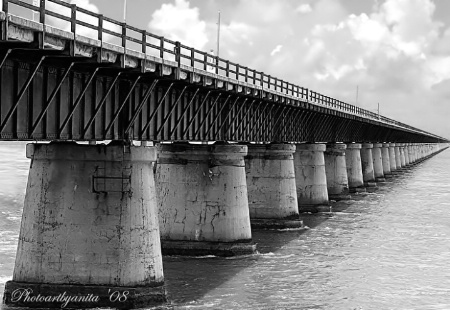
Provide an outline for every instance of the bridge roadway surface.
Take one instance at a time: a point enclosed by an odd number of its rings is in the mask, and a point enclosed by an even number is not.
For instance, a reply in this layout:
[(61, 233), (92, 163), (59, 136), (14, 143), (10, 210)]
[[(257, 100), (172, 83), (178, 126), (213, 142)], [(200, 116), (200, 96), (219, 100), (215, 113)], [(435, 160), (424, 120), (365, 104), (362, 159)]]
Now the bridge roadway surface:
[[(0, 140), (118, 140), (165, 141), (194, 141), (321, 142), (384, 142), (412, 142), (419, 143), (446, 142), (446, 139), (301, 87), (167, 39), (58, 0), (42, 1), (39, 8), (18, 0), (4, 0), (1, 13), (0, 76), (1, 105), (0, 110)], [(32, 10), (39, 14), (39, 23), (20, 16), (32, 17)], [(66, 22), (69, 32), (50, 26)]]

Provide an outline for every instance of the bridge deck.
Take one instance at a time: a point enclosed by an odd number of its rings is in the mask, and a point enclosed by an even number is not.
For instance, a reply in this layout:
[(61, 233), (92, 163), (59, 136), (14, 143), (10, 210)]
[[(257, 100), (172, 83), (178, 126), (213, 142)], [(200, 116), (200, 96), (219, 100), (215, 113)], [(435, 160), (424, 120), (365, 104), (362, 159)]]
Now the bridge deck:
[[(58, 0), (49, 0), (47, 9), (43, 0), (39, 8), (17, 0), (4, 0), (0, 20), (2, 24), (0, 50), (0, 74), (1, 88), (0, 127), (1, 139), (42, 140), (68, 139), (79, 140), (129, 139), (144, 140), (183, 140), (284, 141), (370, 141), (437, 142), (445, 139), (374, 113), (220, 58), (91, 12)], [(39, 22), (10, 13), (14, 6), (18, 14), (25, 15), (26, 10), (39, 12)], [(50, 26), (56, 19), (66, 21), (70, 31)], [(92, 17), (94, 21), (79, 17), (80, 13)], [(67, 17), (61, 8), (70, 9)], [(50, 5), (60, 5), (59, 11)]]

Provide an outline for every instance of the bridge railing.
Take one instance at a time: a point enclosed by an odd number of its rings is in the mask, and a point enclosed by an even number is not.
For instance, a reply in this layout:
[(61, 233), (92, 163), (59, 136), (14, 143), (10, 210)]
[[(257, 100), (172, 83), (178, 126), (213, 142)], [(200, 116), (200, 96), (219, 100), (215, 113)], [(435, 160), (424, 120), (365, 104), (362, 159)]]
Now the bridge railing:
[(60, 0), (41, 0), (38, 7), (21, 0), (1, 0), (5, 14), (10, 12), (10, 4), (14, 5), (19, 12), (26, 10), (31, 11), (33, 15), (37, 13), (39, 23), (62, 26), (76, 35), (81, 34), (105, 42), (117, 45), (123, 48), (123, 52), (127, 54), (127, 49), (133, 49), (146, 55), (150, 55), (175, 62), (179, 67), (183, 65), (199, 69), (264, 88), (330, 108), (388, 124), (408, 129), (428, 135), (435, 136), (429, 133), (372, 112), (291, 83), (285, 81), (264, 73), (196, 49), (166, 38), (112, 19), (77, 6)]

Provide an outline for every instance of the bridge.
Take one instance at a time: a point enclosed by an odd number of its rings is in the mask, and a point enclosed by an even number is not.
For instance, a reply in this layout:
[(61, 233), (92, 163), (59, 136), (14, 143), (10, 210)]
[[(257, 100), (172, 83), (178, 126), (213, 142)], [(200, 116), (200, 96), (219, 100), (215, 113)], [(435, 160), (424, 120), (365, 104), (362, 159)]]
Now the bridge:
[(3, 0), (0, 13), (1, 29), (0, 58), (0, 140), (43, 141), (26, 146), (31, 163), (13, 280), (7, 283), (3, 302), (11, 306), (34, 307), (61, 307), (57, 294), (85, 299), (75, 307), (108, 306), (130, 308), (164, 302), (165, 298), (161, 253), (183, 255), (234, 255), (254, 253), (257, 246), (251, 242), (251, 228), (302, 228), (301, 212), (320, 212), (331, 200), (348, 199), (349, 194), (380, 186), (386, 180), (447, 148), (447, 139), (235, 63), (59, 0), (41, 0), (38, 7), (20, 0)]

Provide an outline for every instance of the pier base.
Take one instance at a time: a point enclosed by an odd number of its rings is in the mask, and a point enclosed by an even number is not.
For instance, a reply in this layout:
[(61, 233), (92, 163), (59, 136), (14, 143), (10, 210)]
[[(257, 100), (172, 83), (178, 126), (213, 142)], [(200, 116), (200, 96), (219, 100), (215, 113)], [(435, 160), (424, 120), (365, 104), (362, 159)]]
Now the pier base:
[(158, 157), (156, 179), (159, 208), (159, 219), (163, 254), (190, 255), (214, 255), (223, 256), (254, 253), (257, 247), (252, 243), (244, 158), (247, 154), (247, 146), (241, 145), (195, 145), (186, 143), (158, 144)]
[(362, 143), (361, 154), (362, 174), (363, 176), (364, 186), (371, 187), (376, 187), (374, 168), (373, 151), (373, 144), (368, 143), (364, 143), (363, 145)]
[(389, 152), (390, 167), (391, 173), (392, 174), (399, 168), (401, 168), (397, 166), (397, 158), (395, 152), (395, 148), (396, 144), (394, 143), (390, 143), (388, 148)]
[(294, 155), (295, 177), (299, 209), (299, 212), (318, 212), (317, 206), (328, 206), (329, 203), (325, 165), (324, 152), (326, 148), (325, 144), (297, 144)]
[(382, 152), (382, 144), (380, 143), (374, 143), (373, 146), (372, 150), (373, 168), (375, 180), (377, 182), (385, 182), (383, 167)]
[(382, 162), (384, 178), (387, 178), (391, 177), (391, 164), (389, 148), (390, 143), (383, 143), (382, 146), (381, 150), (382, 156)]
[(335, 143), (337, 144), (329, 144), (326, 146), (326, 150), (324, 154), (325, 160), (325, 165), (327, 184), (327, 188), (329, 199), (336, 200), (346, 200), (352, 198), (349, 194), (348, 180), (345, 155), (346, 144)]
[(356, 143), (347, 144), (347, 147), (345, 151), (345, 155), (347, 172), (348, 178), (349, 192), (365, 192), (363, 176), (362, 170), (361, 155), (361, 144)]
[(299, 219), (299, 215), (294, 168), (293, 154), (295, 151), (295, 145), (289, 144), (248, 144), (248, 154), (245, 159), (248, 201), (252, 228), (296, 228), (303, 227), (303, 222)]
[[(65, 307), (77, 309), (95, 307), (129, 308), (160, 304), (165, 301), (165, 293), (156, 204), (155, 186), (153, 176), (153, 163), (156, 159), (155, 148), (133, 147), (112, 143), (108, 145), (79, 145), (74, 143), (27, 144), (27, 156), (31, 162), (13, 278), (5, 286), (4, 303), (10, 306), (33, 308), (62, 308), (62, 299), (50, 298), (62, 294), (74, 297)], [(48, 299), (37, 298), (38, 293)]]

